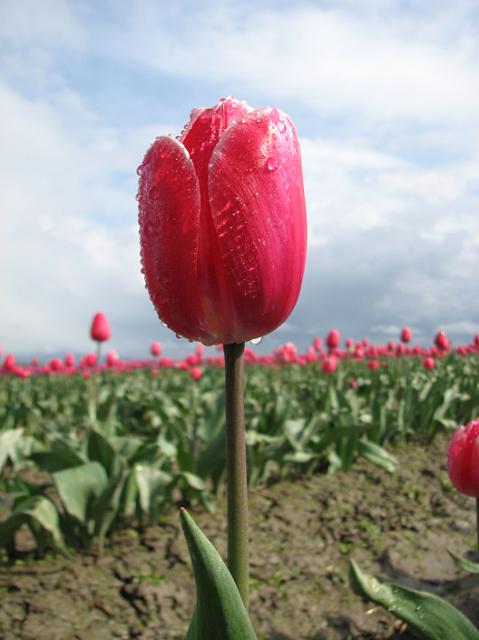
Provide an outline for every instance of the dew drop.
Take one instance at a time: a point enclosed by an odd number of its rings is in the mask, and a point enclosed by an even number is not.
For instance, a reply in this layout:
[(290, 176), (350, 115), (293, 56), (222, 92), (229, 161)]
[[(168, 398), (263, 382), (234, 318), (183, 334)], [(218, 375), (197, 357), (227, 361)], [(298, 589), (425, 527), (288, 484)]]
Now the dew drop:
[(250, 341), (252, 345), (258, 345), (262, 343), (263, 337), (257, 337), (259, 338), (255, 338)]
[(271, 172), (276, 170), (277, 168), (277, 162), (275, 158), (271, 157), (269, 157), (266, 162), (266, 166), (267, 170)]
[(161, 320), (161, 326), (162, 326), (166, 328), (168, 328), (168, 326), (165, 322)]
[(279, 132), (283, 133), (286, 129), (286, 126), (283, 120), (279, 120), (277, 124), (277, 128)]
[(180, 339), (184, 336), (182, 336), (178, 333), (175, 334), (175, 335), (177, 339)]

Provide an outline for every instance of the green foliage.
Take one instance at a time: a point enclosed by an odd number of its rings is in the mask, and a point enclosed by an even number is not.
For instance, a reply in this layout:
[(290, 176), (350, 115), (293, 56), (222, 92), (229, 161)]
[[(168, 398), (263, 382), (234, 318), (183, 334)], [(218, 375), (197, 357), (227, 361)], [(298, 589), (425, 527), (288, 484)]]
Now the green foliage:
[(479, 640), (479, 631), (461, 612), (441, 598), (431, 594), (405, 588), (395, 584), (379, 581), (371, 575), (363, 573), (355, 562), (350, 560), (350, 577), (353, 588), (363, 597), (381, 606), (397, 617), (423, 633), (426, 637), (435, 640), (453, 639), (458, 640)]
[[(225, 452), (223, 369), (207, 367), (200, 381), (192, 381), (186, 371), (162, 368), (156, 377), (147, 369), (121, 373), (105, 371), (86, 380), (79, 376), (34, 376), (26, 380), (5, 376), (0, 379), (0, 491), (11, 511), (34, 495), (53, 496), (64, 537), (71, 545), (88, 546), (96, 539), (100, 545), (115, 528), (130, 523), (144, 524), (157, 518), (166, 505), (200, 502), (209, 509), (213, 506), (212, 496), (224, 490)], [(359, 456), (392, 473), (396, 461), (388, 451), (390, 445), (416, 434), (429, 441), (438, 432), (469, 421), (479, 413), (479, 370), (474, 357), (460, 357), (453, 354), (438, 360), (435, 371), (424, 371), (419, 358), (389, 359), (387, 367), (371, 372), (364, 361), (342, 360), (335, 375), (322, 374), (318, 362), (303, 367), (293, 364), (276, 367), (246, 366), (246, 406), (248, 480), (251, 485), (274, 478), (349, 468)], [(85, 502), (83, 511), (74, 513), (67, 502), (63, 478), (81, 476), (81, 469), (93, 463), (102, 468), (105, 476), (93, 490), (84, 476), (77, 487)], [(23, 471), (30, 466), (27, 483)]]

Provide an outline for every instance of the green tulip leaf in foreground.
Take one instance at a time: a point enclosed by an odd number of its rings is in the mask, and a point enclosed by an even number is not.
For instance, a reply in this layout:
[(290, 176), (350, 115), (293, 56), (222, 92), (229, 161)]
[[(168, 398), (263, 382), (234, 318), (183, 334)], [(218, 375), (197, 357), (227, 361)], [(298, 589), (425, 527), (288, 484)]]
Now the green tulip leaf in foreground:
[(194, 570), (196, 586), (196, 609), (187, 636), (187, 640), (256, 640), (256, 636), (236, 585), (232, 577), (217, 551), (208, 539), (185, 510), (181, 510), (180, 514), (183, 530), (188, 546)]
[(423, 633), (426, 637), (435, 640), (479, 640), (479, 631), (463, 614), (450, 604), (437, 596), (424, 592), (408, 589), (392, 583), (382, 583), (371, 575), (363, 573), (355, 562), (350, 560), (350, 575), (352, 586), (360, 595), (384, 608), (397, 617)]
[(479, 563), (474, 562), (467, 559), (459, 556), (450, 550), (448, 548), (447, 550), (449, 554), (454, 561), (457, 567), (462, 570), (471, 573), (479, 573)]

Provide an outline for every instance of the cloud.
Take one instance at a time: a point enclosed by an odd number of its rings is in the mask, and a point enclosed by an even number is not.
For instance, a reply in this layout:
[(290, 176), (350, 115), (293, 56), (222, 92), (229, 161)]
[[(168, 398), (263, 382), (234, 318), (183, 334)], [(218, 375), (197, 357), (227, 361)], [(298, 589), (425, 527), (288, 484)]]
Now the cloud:
[[(152, 338), (159, 337), (174, 353), (190, 348), (160, 327), (140, 276), (136, 222), (136, 168), (155, 135), (177, 130), (193, 105), (185, 87), (201, 100), (220, 88), (251, 96), (252, 104), (279, 104), (292, 111), (301, 137), (310, 233), (308, 264), (302, 295), (296, 311), (280, 330), (281, 341), (295, 340), (304, 347), (312, 335), (325, 334), (334, 324), (346, 335), (383, 339), (404, 324), (412, 325), (416, 336), (430, 337), (440, 324), (463, 340), (474, 333), (479, 315), (475, 276), (479, 270), (479, 157), (474, 143), (479, 133), (478, 43), (474, 33), (474, 2), (437, 3), (432, 11), (428, 2), (409, 9), (396, 2), (330, 2), (294, 4), (267, 2), (259, 6), (246, 2), (160, 5), (156, 2), (116, 3), (100, 10), (96, 3), (73, 4), (59, 0), (42, 3), (8, 1), (0, 6), (0, 138), (0, 185), (3, 208), (0, 238), (2, 321), (2, 346), (24, 353), (89, 348), (87, 330), (92, 313), (101, 309), (111, 317), (114, 343), (122, 353), (143, 353)], [(113, 125), (99, 106), (102, 99), (113, 112), (123, 113), (122, 96), (132, 100), (133, 89), (146, 92), (145, 102), (130, 102), (129, 115)], [(90, 71), (108, 63), (112, 78), (103, 78)], [(280, 337), (267, 337), (259, 350), (272, 349)], [(146, 84), (153, 75), (158, 77), (158, 96)]]
[(268, 6), (251, 10), (250, 5), (202, 5), (200, 10), (191, 8), (178, 19), (178, 13), (166, 11), (154, 2), (137, 3), (108, 33), (104, 45), (120, 56), (126, 51), (144, 65), (175, 76), (227, 83), (247, 92), (253, 91), (277, 100), (290, 99), (320, 113), (346, 117), (361, 127), (376, 122), (389, 127), (391, 119), (412, 120), (424, 123), (447, 122), (455, 124), (478, 123), (479, 93), (476, 70), (479, 62), (479, 48), (470, 19), (475, 7), (466, 1), (424, 12), (399, 8), (397, 3), (386, 3), (382, 11), (376, 3), (365, 3), (376, 10), (351, 10), (351, 3), (313, 7), (309, 4), (289, 6), (281, 11)]

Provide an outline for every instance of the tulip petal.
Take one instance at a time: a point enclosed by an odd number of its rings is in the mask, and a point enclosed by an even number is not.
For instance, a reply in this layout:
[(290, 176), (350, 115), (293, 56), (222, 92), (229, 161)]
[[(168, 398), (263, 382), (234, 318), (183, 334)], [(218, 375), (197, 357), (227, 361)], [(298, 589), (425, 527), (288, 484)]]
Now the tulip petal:
[(202, 314), (197, 282), (198, 245), (201, 201), (198, 180), (193, 164), (184, 146), (176, 139), (167, 136), (158, 138), (149, 149), (139, 170), (140, 178), (138, 197), (139, 203), (139, 219), (142, 263), (147, 287), (152, 301), (162, 321), (178, 334), (193, 340), (201, 340), (203, 336), (201, 325)]
[(299, 145), (295, 130), (287, 115), (276, 109), (268, 108), (251, 112), (225, 130), (215, 148), (208, 167), (208, 187), (211, 214), (218, 242), (224, 273), (229, 281), (235, 306), (236, 326), (233, 331), (237, 342), (261, 336), (272, 331), (289, 316), (299, 295), (306, 257), (306, 213)]

